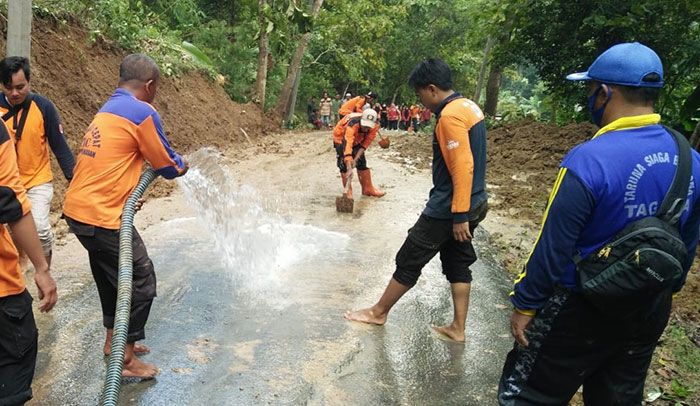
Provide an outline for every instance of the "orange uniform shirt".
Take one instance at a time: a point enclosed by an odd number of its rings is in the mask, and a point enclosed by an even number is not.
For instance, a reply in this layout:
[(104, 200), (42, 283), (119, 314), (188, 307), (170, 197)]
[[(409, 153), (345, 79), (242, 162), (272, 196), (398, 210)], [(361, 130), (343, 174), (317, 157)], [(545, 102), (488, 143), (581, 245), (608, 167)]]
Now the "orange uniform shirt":
[(344, 116), (353, 113), (361, 113), (363, 107), (366, 103), (364, 96), (356, 96), (345, 103), (341, 106), (339, 110), (339, 114)]
[[(452, 190), (452, 196), (451, 209), (452, 213), (467, 213), (471, 207), (471, 199), (475, 165), (470, 138), (470, 129), (476, 124), (484, 120), (484, 116), (479, 107), (471, 100), (464, 98), (457, 98), (444, 105), (440, 113), (434, 132), (442, 158), (451, 178)], [(437, 165), (434, 161), (434, 170)], [(483, 177), (484, 173), (478, 174)]]
[(368, 149), (378, 133), (380, 128), (380, 124), (376, 124), (373, 128), (367, 132), (362, 132), (360, 122), (362, 114), (360, 113), (353, 113), (344, 117), (335, 125), (333, 132), (333, 141), (336, 146), (345, 142), (344, 152), (344, 156), (352, 156), (352, 150), (355, 145), (361, 145), (365, 150)]
[(0, 113), (3, 117), (8, 131), (16, 146), (17, 162), (21, 180), (25, 189), (51, 181), (53, 177), (50, 163), (49, 148), (53, 151), (67, 180), (72, 179), (75, 159), (66, 142), (58, 113), (52, 102), (43, 96), (31, 92), (22, 105), (11, 106), (5, 96), (0, 96)]
[[(17, 221), (30, 212), (31, 207), (20, 179), (16, 161), (16, 155), (14, 144), (5, 127), (0, 125), (0, 223), (12, 223)], [(0, 224), (0, 297), (12, 296), (21, 293), (25, 290), (25, 283), (19, 263), (17, 250), (5, 226)]]
[(155, 109), (150, 104), (137, 100), (127, 89), (119, 88), (95, 116), (84, 137), (79, 154), (74, 176), (66, 194), (63, 210), (65, 215), (80, 222), (108, 229), (119, 229), (121, 222), (121, 213), (126, 200), (137, 184), (143, 168), (144, 158), (161, 175), (169, 179), (179, 176), (184, 172), (184, 159), (172, 150), (162, 128), (160, 118)]
[(420, 116), (420, 112), (421, 108), (416, 105), (412, 105), (410, 108), (410, 117), (413, 118), (418, 119)]

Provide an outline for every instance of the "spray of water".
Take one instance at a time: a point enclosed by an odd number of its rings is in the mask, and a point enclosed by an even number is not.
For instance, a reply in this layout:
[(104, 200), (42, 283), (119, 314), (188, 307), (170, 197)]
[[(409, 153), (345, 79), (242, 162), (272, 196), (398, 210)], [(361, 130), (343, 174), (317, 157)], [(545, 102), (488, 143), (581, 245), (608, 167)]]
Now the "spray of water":
[(332, 255), (348, 246), (349, 236), (308, 225), (295, 224), (283, 218), (273, 207), (276, 198), (264, 199), (254, 188), (236, 181), (235, 173), (223, 163), (220, 153), (211, 148), (199, 149), (188, 157), (191, 167), (187, 175), (177, 180), (189, 202), (196, 212), (198, 218), (210, 233), (225, 266), (238, 286), (258, 293), (283, 287), (292, 267), (319, 255)]

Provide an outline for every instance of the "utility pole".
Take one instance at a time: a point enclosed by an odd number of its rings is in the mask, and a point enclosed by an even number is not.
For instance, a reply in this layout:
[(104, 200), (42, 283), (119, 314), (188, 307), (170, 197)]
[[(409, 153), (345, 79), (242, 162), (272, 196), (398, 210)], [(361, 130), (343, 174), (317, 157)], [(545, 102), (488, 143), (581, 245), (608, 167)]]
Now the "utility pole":
[(32, 13), (32, 0), (9, 0), (8, 7), (8, 20), (7, 41), (6, 56), (17, 56), (30, 57), (31, 35)]

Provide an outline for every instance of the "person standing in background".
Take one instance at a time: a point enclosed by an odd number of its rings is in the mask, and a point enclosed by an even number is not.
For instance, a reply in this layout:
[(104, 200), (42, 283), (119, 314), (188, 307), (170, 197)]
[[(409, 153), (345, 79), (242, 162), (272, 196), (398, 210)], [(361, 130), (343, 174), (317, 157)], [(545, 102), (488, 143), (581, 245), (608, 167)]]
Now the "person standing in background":
[(400, 117), (400, 112), (397, 106), (393, 103), (391, 103), (387, 111), (387, 117), (389, 125), (389, 130), (398, 130), (398, 124)]
[(324, 91), (321, 99), (319, 103), (319, 112), (321, 122), (327, 129), (330, 125), (331, 114), (332, 108), (332, 104), (331, 99), (326, 91)]

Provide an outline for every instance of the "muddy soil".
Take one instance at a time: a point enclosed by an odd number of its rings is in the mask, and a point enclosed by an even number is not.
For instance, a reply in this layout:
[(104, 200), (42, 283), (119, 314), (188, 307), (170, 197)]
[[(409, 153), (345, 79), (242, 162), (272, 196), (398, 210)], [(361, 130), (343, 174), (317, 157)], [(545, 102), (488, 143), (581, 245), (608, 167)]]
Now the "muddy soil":
[[(395, 269), (394, 257), (425, 204), (431, 181), (429, 170), (393, 162), (394, 150), (369, 149), (367, 157), (375, 184), (388, 192), (380, 199), (363, 196), (355, 179), (355, 210), (353, 214), (337, 213), (333, 202), (342, 188), (328, 131), (269, 137), (245, 150), (225, 150), (218, 154), (198, 151), (190, 155), (193, 166), (170, 197), (150, 199), (135, 220), (156, 268), (159, 290), (148, 323), (145, 343), (153, 350), (143, 359), (160, 366), (161, 372), (155, 381), (124, 384), (119, 404), (164, 405), (289, 405), (492, 405), (503, 360), (512, 343), (507, 327), (509, 279), (491, 258), (484, 228), (476, 229), (475, 242), (480, 258), (475, 264), (466, 344), (448, 343), (435, 336), (429, 326), (449, 323), (452, 313), (450, 291), (437, 258), (426, 266), (416, 286), (399, 301), (383, 328), (348, 322), (341, 315), (347, 310), (370, 305), (379, 297)], [(95, 404), (105, 368), (100, 348), (103, 334), (99, 305), (85, 252), (73, 235), (67, 235), (55, 252), (54, 270), (62, 299), (52, 313), (37, 315), (40, 331), (40, 353), (34, 385), (36, 405)]]
[[(68, 26), (49, 20), (39, 20), (33, 26), (31, 73), (31, 85), (33, 91), (47, 96), (56, 106), (61, 117), (66, 137), (72, 151), (76, 152), (85, 130), (95, 114), (112, 93), (117, 85), (119, 64), (127, 52), (101, 43), (92, 43), (86, 31), (78, 27)], [(236, 145), (247, 146), (276, 128), (269, 119), (263, 117), (259, 108), (253, 104), (238, 104), (233, 102), (220, 85), (200, 73), (192, 72), (180, 77), (163, 77), (154, 105), (161, 116), (165, 132), (175, 151), (187, 153), (204, 146), (213, 146), (221, 148), (236, 148)], [(53, 210), (56, 214), (60, 209), (67, 183), (55, 159), (52, 154), (52, 169), (54, 173), (54, 189)], [(153, 196), (166, 196), (172, 189), (172, 185), (159, 181), (148, 192)], [(65, 229), (55, 214), (53, 220), (59, 235), (65, 234)], [(5, 48), (5, 35), (0, 37), (0, 48)], [(0, 25), (0, 29), (6, 30), (4, 20)]]

